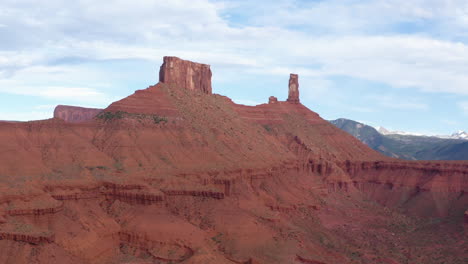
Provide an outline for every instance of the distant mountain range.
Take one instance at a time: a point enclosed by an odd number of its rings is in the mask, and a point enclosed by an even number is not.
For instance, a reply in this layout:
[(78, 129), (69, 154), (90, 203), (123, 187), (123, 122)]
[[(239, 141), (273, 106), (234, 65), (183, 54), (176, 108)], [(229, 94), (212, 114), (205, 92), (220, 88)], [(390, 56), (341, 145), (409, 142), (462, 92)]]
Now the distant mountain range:
[(390, 131), (381, 127), (377, 129), (373, 127), (351, 120), (341, 118), (330, 122), (339, 128), (351, 134), (373, 149), (380, 152), (385, 155), (396, 158), (411, 160), (468, 160), (468, 133), (464, 131), (459, 131), (449, 136), (428, 136), (396, 131)]
[(450, 135), (438, 135), (430, 136), (422, 134), (408, 132), (400, 131), (390, 131), (383, 127), (376, 127), (377, 131), (381, 134), (386, 135), (403, 135), (418, 136), (433, 137), (447, 139), (457, 139), (468, 140), (468, 132), (467, 132), (460, 130)]

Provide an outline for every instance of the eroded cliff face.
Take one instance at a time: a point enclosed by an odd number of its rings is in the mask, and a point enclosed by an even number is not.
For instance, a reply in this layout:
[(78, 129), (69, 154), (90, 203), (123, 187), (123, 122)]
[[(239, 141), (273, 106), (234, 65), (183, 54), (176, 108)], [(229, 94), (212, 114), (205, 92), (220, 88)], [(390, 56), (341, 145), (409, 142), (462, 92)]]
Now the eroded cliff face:
[[(461, 263), (464, 249), (461, 245), (466, 239), (463, 229), (466, 200), (468, 164), (463, 162), (407, 162), (381, 156), (350, 135), (338, 129), (299, 103), (299, 94), (289, 93), (292, 100), (282, 101), (272, 98), (269, 103), (253, 107), (234, 104), (229, 98), (211, 94), (210, 67), (167, 56), (161, 69), (161, 82), (112, 104), (87, 122), (71, 123), (55, 119), (37, 122), (0, 124), (0, 263), (304, 263), (438, 263), (439, 258), (451, 263)], [(438, 217), (443, 220), (435, 221), (421, 217)]]
[(60, 105), (55, 108), (53, 117), (56, 118), (61, 119), (67, 122), (76, 123), (89, 121), (96, 117), (102, 110), (103, 109), (88, 108), (72, 106)]
[(208, 94), (212, 93), (211, 79), (212, 75), (209, 65), (191, 62), (191, 61), (182, 60), (176, 57), (164, 57), (164, 62), (160, 68), (159, 79), (160, 83), (171, 84), (175, 86), (195, 91), (199, 91)]

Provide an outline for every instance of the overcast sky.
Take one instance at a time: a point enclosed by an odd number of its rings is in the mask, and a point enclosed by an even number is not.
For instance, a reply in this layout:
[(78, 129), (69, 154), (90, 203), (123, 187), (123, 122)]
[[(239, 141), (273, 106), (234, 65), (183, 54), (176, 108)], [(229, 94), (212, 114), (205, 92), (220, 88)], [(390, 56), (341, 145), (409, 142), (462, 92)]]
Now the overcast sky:
[(239, 103), (250, 104), (264, 103), (271, 94), (282, 100), (286, 98), (289, 73), (299, 73), (301, 100), (307, 106), (328, 120), (344, 117), (395, 130), (434, 134), (449, 134), (457, 130), (468, 130), (468, 6), (468, 0), (320, 0), (315, 1), (269, 0), (210, 1), (206, 0), (131, 0), (112, 1), (78, 0), (72, 1), (0, 0), (0, 120), (26, 120), (50, 118), (55, 105), (62, 104), (101, 107), (157, 82), (159, 67), (165, 54), (212, 65), (214, 92), (229, 96)]

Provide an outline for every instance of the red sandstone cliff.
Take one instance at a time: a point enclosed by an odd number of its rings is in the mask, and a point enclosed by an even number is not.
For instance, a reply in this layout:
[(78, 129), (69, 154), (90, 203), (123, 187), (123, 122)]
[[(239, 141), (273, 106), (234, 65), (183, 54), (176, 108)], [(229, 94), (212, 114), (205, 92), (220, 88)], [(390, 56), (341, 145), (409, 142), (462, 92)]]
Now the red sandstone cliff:
[[(461, 262), (463, 236), (459, 234), (467, 203), (468, 164), (464, 162), (410, 162), (387, 158), (370, 149), (355, 138), (331, 125), (299, 102), (298, 76), (291, 76), (288, 101), (271, 98), (270, 103), (253, 107), (234, 104), (229, 98), (211, 94), (211, 72), (208, 66), (166, 56), (160, 72), (160, 83), (135, 93), (108, 106), (99, 118), (74, 116), (74, 110), (63, 115), (67, 123), (56, 119), (26, 123), (0, 123), (0, 239), (0, 263), (129, 263), (129, 259), (140, 262), (183, 261), (187, 263), (401, 263), (438, 263), (432, 260), (443, 259), (450, 263)], [(449, 217), (447, 223), (434, 223), (418, 216)]]
[(103, 110), (101, 109), (87, 108), (72, 106), (59, 105), (55, 108), (54, 113), (54, 118), (58, 118), (63, 120), (67, 122), (75, 123), (87, 121), (91, 120), (96, 116)]
[(212, 74), (209, 65), (196, 63), (180, 59), (176, 57), (164, 57), (164, 62), (160, 69), (159, 77), (159, 81), (166, 84), (171, 84), (177, 87), (185, 88), (186, 89), (200, 91), (207, 94), (212, 94), (211, 78)]

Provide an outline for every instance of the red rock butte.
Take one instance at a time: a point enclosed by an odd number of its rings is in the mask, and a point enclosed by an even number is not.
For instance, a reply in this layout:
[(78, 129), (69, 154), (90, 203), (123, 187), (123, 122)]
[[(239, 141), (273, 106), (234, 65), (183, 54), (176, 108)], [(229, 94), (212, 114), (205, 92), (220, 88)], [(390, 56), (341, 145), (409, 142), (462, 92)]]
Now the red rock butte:
[(56, 118), (64, 120), (68, 122), (73, 122), (75, 123), (87, 121), (92, 119), (102, 111), (102, 109), (88, 108), (87, 108), (72, 106), (59, 105), (55, 108), (54, 113), (54, 118)]
[(106, 109), (91, 109), (58, 105), (53, 119), (28, 122), (0, 122), (0, 263), (263, 263), (273, 264), (296, 263), (439, 263), (442, 259), (447, 263), (464, 263), (468, 176), (468, 162), (421, 161), (415, 162), (388, 158), (370, 149), (352, 136), (338, 129), (300, 103), (298, 75), (291, 74), (288, 87), (288, 97), (284, 102), (270, 96), (268, 103), (255, 106), (238, 105), (225, 96), (212, 94), (210, 66), (166, 56), (160, 70), (160, 82), (111, 104)]
[(180, 59), (176, 57), (164, 57), (164, 62), (160, 69), (159, 80), (161, 83), (170, 84), (174, 85), (176, 87), (187, 88), (185, 89), (200, 91), (207, 94), (212, 94), (212, 90), (211, 81), (212, 74), (209, 65), (196, 63)]

